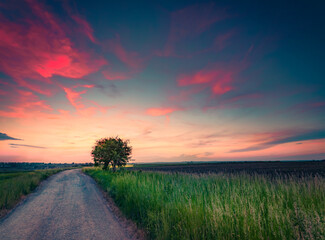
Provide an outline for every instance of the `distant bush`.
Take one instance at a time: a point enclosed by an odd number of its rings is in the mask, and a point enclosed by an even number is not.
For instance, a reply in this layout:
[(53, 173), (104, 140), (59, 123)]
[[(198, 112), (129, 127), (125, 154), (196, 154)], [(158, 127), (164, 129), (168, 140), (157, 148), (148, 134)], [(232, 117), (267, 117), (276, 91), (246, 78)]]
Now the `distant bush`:
[(99, 170), (89, 168), (84, 171), (94, 178), (114, 199), (123, 212), (148, 232), (150, 239), (325, 239), (325, 178), (316, 176), (308, 178), (280, 177), (271, 180), (267, 177), (262, 175), (234, 174), (208, 174), (204, 175), (126, 171), (115, 174)]

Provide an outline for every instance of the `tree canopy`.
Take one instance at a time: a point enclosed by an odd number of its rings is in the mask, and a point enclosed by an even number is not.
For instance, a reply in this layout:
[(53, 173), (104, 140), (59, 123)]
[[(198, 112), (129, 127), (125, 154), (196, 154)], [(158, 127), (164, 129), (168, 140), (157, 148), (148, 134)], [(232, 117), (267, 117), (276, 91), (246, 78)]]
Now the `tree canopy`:
[(125, 166), (128, 161), (130, 160), (132, 151), (132, 147), (130, 146), (129, 145), (129, 140), (124, 140), (118, 137), (112, 137), (108, 138), (104, 138), (97, 140), (97, 141), (91, 153), (94, 161), (95, 165), (103, 164), (103, 169), (107, 169), (109, 165), (109, 163), (112, 167), (113, 171), (115, 171), (117, 166), (118, 167)]

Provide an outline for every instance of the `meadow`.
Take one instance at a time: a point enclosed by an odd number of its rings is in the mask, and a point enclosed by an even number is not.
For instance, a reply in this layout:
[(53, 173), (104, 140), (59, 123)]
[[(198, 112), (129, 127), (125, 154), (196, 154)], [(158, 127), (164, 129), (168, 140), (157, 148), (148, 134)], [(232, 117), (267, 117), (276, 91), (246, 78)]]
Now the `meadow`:
[(43, 180), (54, 174), (64, 170), (63, 168), (59, 169), (39, 170), (34, 171), (22, 172), (0, 173), (0, 217), (4, 215), (8, 210), (12, 208), (20, 201), (22, 197), (33, 191), (40, 183)]
[(234, 173), (190, 174), (167, 172), (133, 171), (124, 170), (114, 173), (96, 168), (84, 168), (83, 171), (94, 178), (104, 190), (108, 192), (125, 215), (136, 222), (138, 226), (146, 231), (150, 239), (325, 239), (325, 178), (320, 175), (299, 176), (285, 175), (270, 176), (266, 174), (250, 174), (242, 172)]
[(134, 164), (133, 168), (136, 170), (150, 171), (171, 172), (194, 173), (239, 173), (243, 172), (251, 174), (256, 174), (254, 173), (271, 176), (269, 177), (280, 175), (302, 176), (319, 175), (325, 177), (325, 160), (320, 161), (260, 161), (252, 162), (254, 161), (246, 162), (193, 162), (171, 163), (162, 163), (140, 164)]

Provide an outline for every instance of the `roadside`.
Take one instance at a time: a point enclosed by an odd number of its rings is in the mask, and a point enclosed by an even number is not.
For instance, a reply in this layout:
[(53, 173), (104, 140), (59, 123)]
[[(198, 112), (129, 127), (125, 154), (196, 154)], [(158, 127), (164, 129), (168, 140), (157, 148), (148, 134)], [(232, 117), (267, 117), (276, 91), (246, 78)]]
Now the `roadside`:
[(93, 178), (89, 175), (83, 171), (82, 171), (84, 175), (86, 175), (92, 179), (96, 184), (99, 187), (100, 191), (104, 197), (107, 202), (107, 206), (112, 213), (113, 213), (120, 224), (127, 232), (131, 239), (148, 239), (148, 237), (146, 233), (143, 229), (139, 228), (135, 222), (130, 219), (127, 218), (116, 204), (114, 200), (104, 188)]
[(4, 218), (0, 220), (0, 239), (49, 239), (53, 240), (69, 239), (73, 240), (106, 239), (116, 240), (127, 239), (137, 239), (130, 235), (126, 229), (120, 223), (108, 205), (96, 182), (90, 177), (84, 174), (78, 169), (65, 171), (56, 174), (46, 181), (42, 185), (37, 191), (30, 195), (9, 214)]
[(19, 172), (0, 173), (0, 219), (4, 217), (23, 202), (29, 194), (37, 190), (42, 183), (51, 176), (62, 171), (67, 170), (72, 168), (62, 168), (60, 169), (56, 169), (38, 170), (26, 172), (19, 171)]

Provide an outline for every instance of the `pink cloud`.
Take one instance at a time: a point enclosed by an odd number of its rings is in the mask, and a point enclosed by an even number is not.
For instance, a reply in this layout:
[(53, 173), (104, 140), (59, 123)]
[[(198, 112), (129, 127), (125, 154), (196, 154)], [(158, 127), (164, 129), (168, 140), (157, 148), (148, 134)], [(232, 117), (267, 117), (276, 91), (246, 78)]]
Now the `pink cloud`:
[(85, 85), (77, 85), (72, 88), (76, 88), (79, 87), (88, 88), (93, 88), (96, 86), (93, 84), (87, 84)]
[(236, 56), (237, 59), (230, 62), (222, 62), (210, 63), (204, 68), (200, 70), (184, 74), (178, 75), (177, 82), (180, 87), (188, 87), (188, 89), (194, 88), (193, 89), (188, 91), (189, 95), (187, 95), (187, 99), (191, 93), (196, 94), (208, 88), (212, 94), (211, 97), (223, 95), (237, 88), (235, 84), (239, 82), (239, 74), (249, 66), (249, 62), (246, 58), (242, 59), (238, 59)]
[(180, 110), (179, 108), (172, 108), (169, 107), (165, 108), (151, 108), (147, 109), (146, 113), (149, 115), (154, 116), (164, 116)]
[(173, 102), (183, 102), (189, 100), (191, 96), (200, 92), (205, 88), (200, 86), (198, 87), (188, 89), (184, 89), (180, 90), (177, 94), (169, 96), (169, 100)]
[(64, 87), (63, 90), (65, 91), (67, 98), (71, 104), (72, 105), (78, 110), (79, 110), (85, 107), (81, 102), (81, 95), (87, 92), (87, 90), (79, 91), (81, 92), (74, 91), (74, 90), (70, 88)]
[(172, 114), (174, 112), (184, 110), (180, 108), (166, 107), (162, 107), (160, 108), (150, 108), (146, 110), (146, 114), (152, 116), (165, 116), (166, 118), (166, 123), (167, 125), (170, 121), (170, 114)]
[(16, 89), (12, 89), (10, 92), (5, 94), (5, 97), (10, 99), (11, 104), (0, 110), (0, 116), (4, 117), (13, 118), (23, 118), (34, 113), (42, 111), (51, 111), (53, 110), (51, 106), (46, 103), (45, 100), (40, 100), (40, 98), (32, 92), (23, 90)]
[[(83, 115), (90, 116), (94, 114), (97, 110), (103, 113), (106, 113), (108, 109), (109, 109), (113, 108), (110, 106), (103, 106), (96, 102), (92, 100), (90, 100), (82, 99), (82, 95), (86, 93), (87, 93), (87, 89), (81, 90), (83, 91), (77, 91), (73, 89), (82, 87), (90, 89), (95, 87), (95, 85), (77, 85), (71, 88), (66, 87), (62, 87), (66, 94), (66, 96), (68, 100), (71, 104), (77, 111), (79, 113)], [(84, 106), (86, 102), (87, 106)]]
[(203, 69), (193, 74), (183, 75), (180, 76), (177, 80), (179, 86), (199, 85), (204, 84), (210, 87), (213, 94), (216, 95), (221, 95), (226, 93), (232, 90), (233, 88), (232, 84), (234, 80), (234, 78), (235, 72), (231, 71), (232, 70), (216, 69)]
[[(324, 139), (325, 137), (325, 130), (323, 129), (315, 129), (313, 130), (294, 130), (296, 131), (288, 130), (280, 131), (271, 133), (267, 133), (266, 136), (269, 135), (262, 143), (259, 142), (247, 147), (236, 149), (231, 150), (230, 152), (244, 152), (257, 151), (267, 149), (275, 146), (278, 145), (296, 142), (302, 142), (306, 141)], [(262, 136), (266, 135), (262, 133)]]
[(91, 73), (99, 70), (103, 65), (107, 64), (106, 60), (89, 51), (77, 49), (73, 42), (68, 36), (70, 34), (71, 28), (47, 11), (44, 6), (39, 3), (32, 1), (28, 1), (30, 8), (35, 18), (25, 18), (24, 22), (19, 23), (15, 23), (0, 16), (1, 23), (0, 28), (0, 70), (14, 79), (19, 85), (30, 89), (36, 92), (49, 95), (52, 90), (39, 85), (39, 82), (46, 83), (51, 83), (50, 78), (55, 75), (71, 78), (80, 78)]
[(94, 101), (89, 100), (89, 102), (95, 106), (100, 112), (105, 113), (110, 109), (114, 108), (111, 106), (103, 106)]

